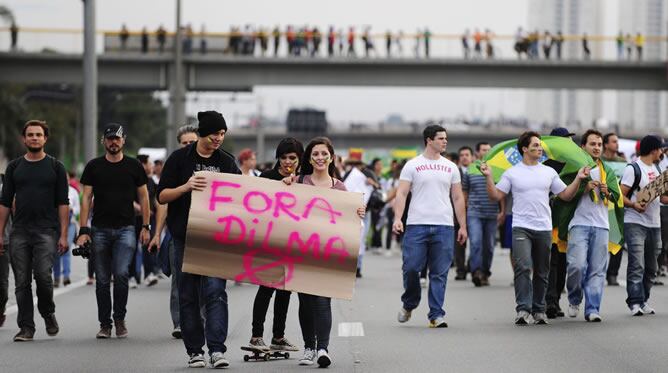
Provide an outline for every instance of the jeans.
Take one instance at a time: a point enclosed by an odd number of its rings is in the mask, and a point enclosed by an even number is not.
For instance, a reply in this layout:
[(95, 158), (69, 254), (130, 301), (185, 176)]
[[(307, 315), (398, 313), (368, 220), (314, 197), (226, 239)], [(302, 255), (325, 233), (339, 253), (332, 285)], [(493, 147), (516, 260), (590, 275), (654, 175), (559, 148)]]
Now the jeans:
[[(531, 313), (544, 313), (546, 308), (545, 297), (548, 284), (548, 277), (550, 262), (551, 231), (539, 231), (518, 227), (512, 228), (513, 245), (511, 251), (511, 258), (514, 270), (514, 286), (516, 302), (516, 311), (525, 311)], [(533, 278), (530, 276), (533, 271)]]
[[(226, 280), (217, 278), (182, 272), (185, 245), (183, 241), (173, 238), (176, 270), (172, 275), (176, 276), (179, 294), (180, 320), (183, 342), (189, 355), (194, 353), (203, 354), (203, 347), (206, 342), (210, 355), (216, 352), (226, 352), (225, 342), (228, 334), (228, 299), (226, 291)], [(200, 312), (200, 299), (205, 309), (206, 324), (203, 321)]]
[(170, 239), (167, 250), (169, 250), (169, 262), (171, 273), (170, 305), (170, 312), (174, 328), (180, 327), (180, 314), (179, 297), (178, 286), (176, 274), (178, 270), (180, 273), (181, 267), (176, 268), (175, 250), (174, 241)]
[(567, 264), (567, 254), (560, 252), (556, 244), (552, 244), (550, 251), (550, 262), (548, 280), (548, 286), (545, 299), (548, 308), (553, 307), (556, 309), (560, 309), (559, 301), (566, 284)]
[(428, 314), (429, 320), (433, 320), (446, 314), (443, 308), (444, 303), (448, 272), (452, 262), (455, 237), (454, 236), (454, 226), (436, 225), (407, 225), (405, 231), (402, 254), (403, 264), (402, 268), (403, 274), (403, 283), (405, 291), (401, 297), (403, 308), (409, 311), (415, 309), (419, 305), (421, 297), (421, 290), (419, 278), (419, 274), (428, 263), (429, 275), (428, 301), (430, 310)]
[(363, 259), (366, 250), (367, 244), (367, 238), (370, 227), (371, 221), (371, 215), (367, 213), (362, 221), (363, 226), (362, 227), (358, 260), (357, 269), (361, 272)]
[(291, 293), (290, 291), (281, 290), (263, 286), (259, 286), (253, 305), (252, 337), (263, 337), (264, 331), (264, 322), (271, 298), (275, 290), (276, 293), (274, 304), (273, 333), (273, 338), (279, 339), (284, 337), (287, 315)]
[[(61, 276), (67, 279), (70, 277), (71, 269), (71, 246), (62, 256), (56, 251), (54, 258), (53, 274), (54, 280), (58, 280)], [(71, 222), (69, 223), (68, 230), (68, 236), (67, 240), (68, 244), (72, 245), (75, 238), (76, 232), (76, 224)], [(62, 272), (60, 271), (62, 266)]]
[(18, 310), (17, 321), (19, 328), (35, 329), (34, 319), (33, 298), (31, 285), (33, 275), (36, 283), (36, 292), (38, 300), (38, 309), (43, 318), (56, 312), (53, 296), (53, 284), (52, 275), (54, 252), (57, 247), (58, 234), (55, 229), (14, 227), (10, 237), (10, 259), (15, 281), (15, 293)]
[(627, 282), (627, 303), (629, 307), (636, 305), (643, 305), (649, 300), (653, 280), (656, 276), (658, 266), (657, 259), (661, 249), (661, 228), (649, 228), (638, 224), (628, 223), (624, 223), (624, 236), (628, 251)]
[(101, 228), (93, 227), (92, 237), (93, 243), (93, 254), (95, 258), (96, 293), (98, 312), (98, 317), (101, 327), (110, 327), (112, 323), (112, 311), (111, 280), (112, 274), (114, 279), (113, 300), (113, 320), (125, 320), (128, 291), (129, 266), (135, 253), (135, 226), (126, 226), (119, 228)]
[(567, 256), (568, 268), (567, 284), (569, 304), (574, 305), (581, 304), (584, 292), (585, 302), (585, 316), (595, 313), (599, 313), (605, 282), (608, 258), (608, 249), (609, 233), (608, 229), (588, 226), (574, 226), (569, 231)]
[(297, 293), (300, 301), (299, 312), (299, 320), (305, 347), (316, 351), (321, 349), (328, 350), (332, 322), (331, 303), (331, 298), (301, 293)]
[(614, 277), (616, 278), (618, 275), (619, 269), (621, 265), (624, 250), (622, 247), (614, 256), (611, 252), (609, 255), (609, 263), (607, 272), (607, 276)]
[(468, 232), (470, 243), (470, 270), (472, 273), (478, 270), (482, 271), (485, 275), (489, 276), (494, 252), (495, 240), (495, 236), (497, 228), (497, 223), (496, 218), (484, 218), (467, 215)]
[(6, 305), (8, 301), (9, 276), (9, 272), (10, 254), (8, 248), (8, 242), (5, 242), (4, 245), (5, 251), (3, 255), (0, 255), (0, 316), (5, 314), (6, 309)]

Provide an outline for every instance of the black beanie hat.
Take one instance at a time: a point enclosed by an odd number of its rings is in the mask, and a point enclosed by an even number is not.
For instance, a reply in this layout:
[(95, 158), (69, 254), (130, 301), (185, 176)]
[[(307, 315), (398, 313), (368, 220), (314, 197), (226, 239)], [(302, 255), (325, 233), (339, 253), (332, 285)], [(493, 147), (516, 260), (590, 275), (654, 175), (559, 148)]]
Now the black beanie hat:
[(202, 112), (198, 112), (197, 116), (199, 123), (198, 129), (198, 133), (200, 137), (205, 137), (210, 135), (221, 130), (227, 130), (227, 126), (222, 114), (215, 111), (206, 111)]

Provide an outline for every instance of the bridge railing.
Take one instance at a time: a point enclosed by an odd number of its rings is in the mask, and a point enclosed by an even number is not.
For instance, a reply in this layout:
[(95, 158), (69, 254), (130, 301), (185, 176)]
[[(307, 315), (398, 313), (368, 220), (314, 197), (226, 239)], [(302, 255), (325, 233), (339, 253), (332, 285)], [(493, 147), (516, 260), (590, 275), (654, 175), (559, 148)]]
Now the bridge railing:
[[(260, 33), (256, 32), (252, 34), (221, 32), (193, 33), (190, 39), (190, 53), (197, 54), (203, 51), (201, 47), (203, 40), (206, 45), (206, 53), (212, 55), (229, 55), (246, 53), (254, 56), (281, 57), (290, 56), (285, 33), (280, 34), (277, 54), (274, 50), (274, 39), (268, 29), (264, 33), (267, 48), (263, 51)], [(81, 29), (30, 28), (19, 28), (16, 51), (32, 52), (47, 51), (69, 53), (82, 53), (83, 38)], [(387, 36), (383, 33), (373, 33), (368, 36), (374, 48), (369, 51), (369, 58), (426, 58), (426, 48), (424, 35), (413, 33), (392, 33), (390, 52), (389, 57), (387, 51)], [(490, 33), (488, 40), (484, 35), (481, 42), (480, 53), (476, 52), (473, 34), (468, 36), (469, 58), (474, 59), (518, 59), (515, 49), (515, 35)], [(129, 31), (125, 46), (122, 45), (120, 31), (98, 30), (98, 53), (142, 53), (142, 32), (138, 30)], [(462, 34), (431, 34), (429, 45), (429, 58), (465, 58), (465, 53), (462, 44)], [(615, 60), (620, 59), (616, 35), (592, 35), (587, 37), (592, 60)], [(666, 60), (668, 49), (668, 37), (648, 35), (644, 37), (642, 59), (647, 61)], [(365, 43), (362, 39), (364, 33), (356, 32), (354, 45), (355, 55), (348, 53), (348, 33), (344, 30), (341, 43), (338, 33), (334, 46), (334, 58), (366, 58)], [(583, 35), (564, 35), (564, 40), (561, 47), (563, 59), (584, 59)], [(174, 42), (174, 32), (167, 32), (162, 50), (156, 32), (147, 32), (147, 53), (172, 53)], [(621, 58), (636, 60), (638, 56), (634, 36), (622, 43)], [(0, 27), (0, 50), (11, 50), (11, 41), (9, 27)], [(328, 58), (328, 32), (322, 32), (320, 47), (313, 57)], [(546, 59), (543, 48), (545, 35), (540, 35), (538, 41), (538, 59)], [(301, 57), (310, 57), (311, 53), (306, 46), (302, 49)], [(553, 44), (550, 53), (551, 59), (556, 59), (556, 45)], [(488, 43), (491, 43), (492, 56), (488, 55)], [(239, 43), (234, 47), (235, 39)]]

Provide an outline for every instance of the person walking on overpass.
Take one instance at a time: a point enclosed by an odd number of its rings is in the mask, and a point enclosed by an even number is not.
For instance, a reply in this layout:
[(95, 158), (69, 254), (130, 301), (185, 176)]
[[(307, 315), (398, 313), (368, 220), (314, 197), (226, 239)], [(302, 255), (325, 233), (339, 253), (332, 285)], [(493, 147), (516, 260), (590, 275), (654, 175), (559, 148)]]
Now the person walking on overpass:
[(499, 183), (495, 185), (490, 167), (486, 163), (482, 164), (480, 170), (487, 179), (487, 191), (492, 200), (501, 201), (509, 193), (513, 193), (513, 215), (512, 228), (513, 244), (511, 255), (514, 271), (514, 283), (516, 303), (516, 312), (515, 325), (527, 325), (531, 313), (535, 324), (547, 324), (545, 297), (548, 281), (550, 258), (550, 247), (552, 239), (552, 225), (549, 198), (550, 193), (555, 194), (565, 201), (570, 201), (576, 193), (582, 180), (588, 177), (589, 169), (585, 167), (580, 169), (573, 183), (567, 186), (559, 177), (555, 170), (538, 162), (544, 156), (539, 133), (528, 131), (518, 137), (517, 149), (523, 160), (504, 172)]
[(18, 308), (17, 323), (20, 329), (14, 337), (15, 342), (32, 341), (35, 331), (33, 296), (31, 286), (33, 275), (35, 280), (39, 311), (45, 322), (46, 332), (50, 337), (58, 334), (59, 328), (55, 315), (55, 306), (53, 294), (52, 270), (55, 252), (63, 253), (68, 249), (67, 234), (69, 210), (67, 176), (63, 164), (47, 154), (44, 149), (50, 133), (46, 122), (32, 119), (24, 125), (22, 135), (27, 150), (26, 154), (10, 162), (7, 167), (0, 200), (0, 232), (4, 232), (10, 211), (14, 208), (13, 225), (9, 240), (11, 247), (4, 247), (4, 242), (0, 241), (0, 256), (5, 256), (8, 248), (10, 252), (11, 266), (14, 274), (16, 301)]
[[(448, 326), (444, 318), (445, 314), (444, 306), (448, 272), (452, 262), (455, 239), (454, 218), (455, 213), (460, 226), (456, 239), (461, 245), (467, 241), (467, 229), (464, 197), (461, 187), (461, 176), (457, 165), (441, 156), (447, 145), (447, 131), (439, 125), (428, 125), (423, 132), (423, 140), (426, 148), (423, 153), (407, 162), (402, 171), (395, 201), (393, 230), (396, 235), (405, 231), (402, 247), (403, 251), (403, 276), (404, 292), (401, 298), (402, 304), (397, 318), (400, 323), (405, 323), (411, 318), (412, 312), (420, 303), (421, 293), (419, 273), (427, 266), (429, 270), (429, 302), (428, 325), (432, 328), (444, 328)], [(405, 228), (401, 220), (409, 191), (412, 195)]]

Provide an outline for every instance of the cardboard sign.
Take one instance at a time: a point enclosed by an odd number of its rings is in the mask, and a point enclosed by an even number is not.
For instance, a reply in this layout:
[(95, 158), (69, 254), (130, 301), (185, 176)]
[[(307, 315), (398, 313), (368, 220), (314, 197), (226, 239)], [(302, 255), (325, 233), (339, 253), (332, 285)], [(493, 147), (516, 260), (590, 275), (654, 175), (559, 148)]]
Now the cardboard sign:
[(636, 196), (636, 201), (641, 204), (647, 204), (651, 202), (656, 198), (668, 192), (668, 171), (665, 171), (654, 180), (639, 191)]
[(262, 178), (202, 171), (195, 174), (205, 176), (208, 188), (201, 192), (193, 191), (187, 230), (183, 271), (198, 274), (304, 293), (352, 300), (361, 231), (361, 222), (356, 210), (362, 206), (362, 194), (298, 184), (286, 185), (282, 182)]

